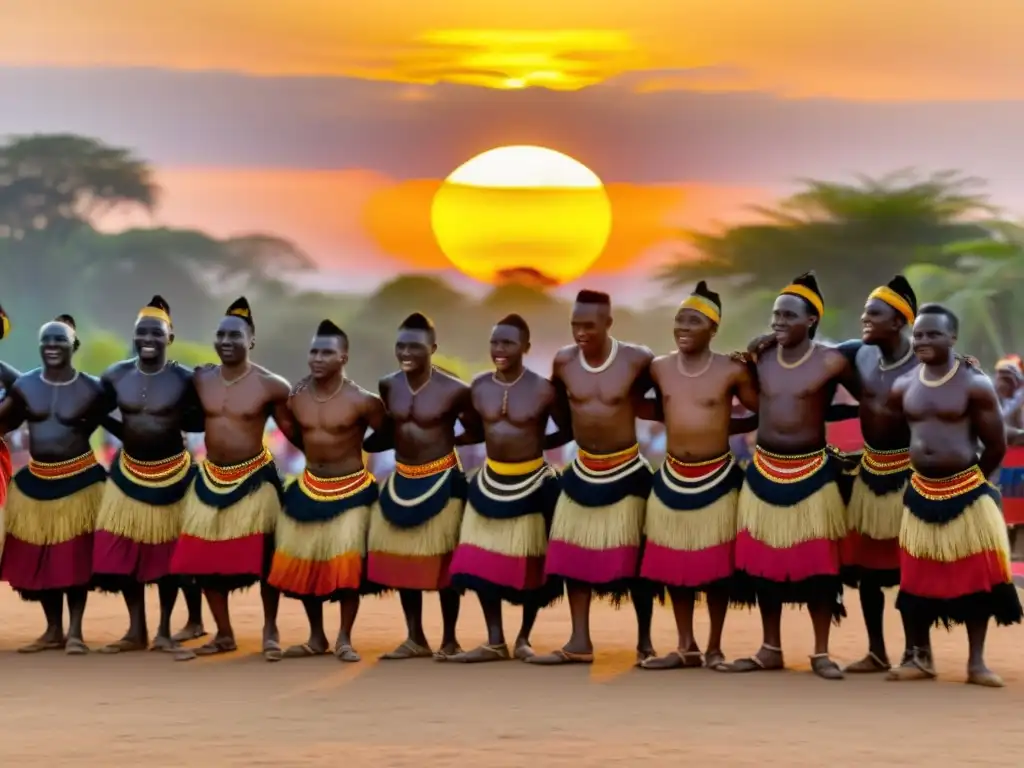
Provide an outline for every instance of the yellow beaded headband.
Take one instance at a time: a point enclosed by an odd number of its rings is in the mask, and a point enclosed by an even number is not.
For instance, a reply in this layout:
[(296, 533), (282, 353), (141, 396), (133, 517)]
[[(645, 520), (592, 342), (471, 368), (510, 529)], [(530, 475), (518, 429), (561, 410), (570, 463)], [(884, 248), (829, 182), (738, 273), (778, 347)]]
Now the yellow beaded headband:
[(720, 324), (721, 320), (720, 310), (709, 300), (699, 295), (693, 294), (680, 304), (679, 310), (687, 309), (691, 309), (698, 312), (706, 317), (716, 324)]
[(790, 284), (780, 291), (780, 295), (787, 294), (798, 296), (809, 302), (815, 309), (819, 317), (823, 316), (824, 312), (824, 305), (822, 299), (812, 290), (803, 285), (795, 284)]
[(165, 322), (168, 326), (173, 325), (169, 314), (165, 311), (157, 307), (146, 306), (139, 311), (136, 322), (144, 318), (153, 318)]
[(11, 325), (8, 316), (0, 309), (0, 339), (5, 338), (9, 333), (11, 329)]
[(916, 316), (913, 309), (906, 299), (887, 286), (880, 286), (873, 291), (869, 296), (869, 300), (873, 299), (877, 299), (887, 304), (897, 311), (906, 319), (908, 323), (913, 324)]
[(233, 309), (227, 312), (227, 316), (236, 316), (244, 319), (248, 319), (252, 316), (249, 310), (242, 308), (236, 308), (238, 309)]

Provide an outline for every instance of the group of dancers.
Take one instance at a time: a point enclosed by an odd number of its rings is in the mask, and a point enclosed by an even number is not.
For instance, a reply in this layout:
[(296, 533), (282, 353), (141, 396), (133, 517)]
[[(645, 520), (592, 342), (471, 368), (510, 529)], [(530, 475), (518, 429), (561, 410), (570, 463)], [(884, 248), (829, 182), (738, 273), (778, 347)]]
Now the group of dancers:
[[(1020, 622), (1023, 611), (1011, 578), (1009, 545), (997, 489), (986, 480), (1000, 467), (1007, 441), (997, 390), (972, 360), (954, 353), (959, 320), (943, 305), (921, 305), (902, 275), (872, 292), (864, 304), (862, 339), (827, 347), (814, 341), (826, 304), (812, 272), (782, 288), (773, 306), (770, 330), (741, 353), (721, 354), (710, 349), (724, 311), (719, 297), (701, 281), (674, 314), (675, 352), (662, 356), (612, 337), (611, 299), (604, 293), (580, 291), (571, 311), (572, 344), (557, 352), (549, 379), (524, 367), (531, 331), (519, 314), (500, 318), (489, 336), (493, 368), (467, 384), (431, 363), (438, 343), (431, 320), (414, 312), (396, 330), (397, 371), (380, 380), (378, 396), (345, 377), (349, 338), (329, 319), (319, 324), (309, 347), (309, 375), (294, 385), (250, 360), (256, 337), (253, 313), (244, 297), (231, 305), (215, 331), (219, 364), (191, 370), (168, 359), (174, 338), (170, 306), (158, 295), (138, 313), (134, 331), (136, 357), (116, 364), (98, 378), (77, 371), (72, 360), (80, 344), (73, 317), (62, 315), (39, 330), (42, 367), (22, 375), (3, 364), (0, 435), (28, 422), (31, 461), (12, 477), (9, 456), (0, 454), (0, 487), (7, 487), (0, 579), (44, 609), (46, 632), (22, 652), (87, 653), (82, 619), (91, 589), (122, 592), (130, 618), (126, 635), (100, 652), (166, 649), (182, 660), (237, 650), (229, 612), (230, 592), (260, 584), (264, 612), (263, 653), (267, 660), (332, 654), (345, 663), (359, 661), (352, 635), (362, 595), (398, 590), (408, 636), (383, 659), (432, 658), (448, 662), (522, 661), (537, 665), (588, 664), (595, 658), (588, 619), (593, 596), (632, 601), (637, 620), (637, 665), (645, 669), (700, 667), (735, 673), (784, 668), (780, 626), (784, 604), (806, 605), (815, 634), (811, 670), (824, 679), (879, 672), (894, 680), (934, 679), (930, 627), (964, 623), (969, 639), (968, 682), (996, 688), (1004, 683), (984, 662), (987, 626)], [(830, 626), (844, 616), (843, 585), (859, 588), (868, 636), (867, 655), (843, 670), (829, 655)], [(764, 642), (755, 654), (729, 662), (723, 650), (722, 633), (730, 603), (760, 608)], [(548, 654), (535, 653), (529, 639), (538, 611), (566, 594), (573, 627), (566, 645)], [(263, 440), (269, 416), (306, 457), (302, 475), (284, 485)], [(487, 643), (463, 652), (456, 635), (461, 595), (476, 592), (487, 624)], [(280, 594), (302, 601), (311, 628), (307, 641), (282, 650), (277, 625)], [(678, 629), (677, 649), (658, 657), (650, 639), (653, 605), (668, 593)], [(858, 416), (865, 442), (861, 455), (843, 455), (826, 445), (826, 422)], [(896, 586), (906, 643), (893, 665), (883, 639), (884, 588)], [(636, 419), (664, 421), (668, 456), (656, 472), (640, 454)], [(424, 592), (438, 592), (444, 621), (440, 643), (432, 650), (421, 619)], [(97, 462), (89, 437), (102, 426), (123, 444), (108, 471)], [(365, 454), (394, 449), (397, 468), (381, 485), (366, 469)], [(757, 430), (753, 459), (744, 471), (729, 451), (729, 435)], [(146, 584), (158, 584), (162, 620), (151, 645), (144, 604)], [(180, 642), (203, 634), (198, 594), (204, 593), (217, 629), (212, 641), (190, 649)], [(467, 478), (455, 449), (484, 442), (485, 466)], [(702, 651), (692, 627), (696, 598), (705, 596), (712, 629)], [(545, 463), (544, 451), (571, 442), (579, 446), (576, 458), (561, 472)], [(191, 607), (188, 627), (172, 637), (169, 615), (182, 588)], [(522, 606), (522, 624), (510, 645), (502, 624), (502, 602)], [(340, 631), (333, 645), (324, 631), (324, 603), (340, 604)], [(182, 442), (185, 431), (205, 434), (206, 458), (196, 464)], [(858, 400), (859, 406), (832, 405), (839, 384)], [(753, 415), (734, 419), (735, 398)]]

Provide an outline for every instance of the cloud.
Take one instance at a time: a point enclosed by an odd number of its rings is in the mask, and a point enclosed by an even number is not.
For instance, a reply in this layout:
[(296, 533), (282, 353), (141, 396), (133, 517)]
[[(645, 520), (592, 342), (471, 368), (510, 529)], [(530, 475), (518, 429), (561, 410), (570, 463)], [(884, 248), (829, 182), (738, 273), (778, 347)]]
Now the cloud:
[[(416, 82), (453, 81), (481, 85), (535, 82), (558, 88), (576, 87), (630, 72), (725, 67), (742, 69), (749, 87), (795, 98), (833, 97), (860, 100), (986, 100), (1024, 98), (1024, 48), (1020, 44), (1024, 5), (1020, 0), (981, 0), (970, 13), (962, 0), (859, 0), (855, 3), (832, 0), (515, 0), (429, 0), (373, 0), (352, 13), (345, 4), (323, 0), (181, 0), (160, 3), (135, 0), (4, 0), (0, 40), (0, 63), (16, 65), (157, 67), (171, 69), (236, 71), (250, 74), (348, 76)], [(736, 83), (725, 81), (725, 91), (734, 91)]]
[(672, 90), (635, 94), (632, 83), (609, 82), (580, 91), (556, 93), (539, 89), (500, 91), (448, 84), (423, 86), (345, 78), (267, 78), (225, 73), (122, 69), (0, 68), (0, 100), (9, 107), (0, 112), (0, 133), (76, 131), (134, 148), (158, 165), (261, 167), (320, 169), (367, 168), (401, 179), (442, 177), (475, 154), (502, 144), (538, 144), (568, 153), (593, 168), (605, 181), (644, 184), (690, 180), (730, 184), (776, 185), (803, 176), (834, 178), (856, 172), (883, 173), (902, 167), (957, 168), (992, 180), (997, 196), (1021, 197), (1019, 125), (1024, 124), (1024, 101), (905, 103), (867, 103), (838, 100), (792, 100), (761, 92), (712, 93)]

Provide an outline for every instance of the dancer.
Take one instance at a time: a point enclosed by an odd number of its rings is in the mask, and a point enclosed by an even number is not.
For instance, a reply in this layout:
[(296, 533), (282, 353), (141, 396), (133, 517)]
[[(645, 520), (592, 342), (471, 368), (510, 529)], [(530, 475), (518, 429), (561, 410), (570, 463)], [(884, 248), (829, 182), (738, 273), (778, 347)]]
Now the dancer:
[(874, 290), (867, 299), (862, 317), (862, 338), (839, 345), (854, 370), (851, 393), (860, 401), (860, 427), (865, 443), (857, 473), (854, 477), (847, 510), (847, 533), (841, 548), (842, 573), (845, 584), (859, 589), (860, 601), (868, 636), (868, 652), (864, 658), (846, 667), (849, 673), (874, 673), (887, 671), (891, 666), (885, 645), (883, 626), (885, 600), (882, 589), (899, 585), (899, 533), (904, 494), (910, 475), (910, 433), (902, 414), (889, 408), (889, 398), (893, 384), (902, 375), (916, 366), (908, 331), (916, 318), (917, 299), (912, 288), (903, 276), (898, 275), (887, 284)]
[(1021, 623), (1022, 607), (1012, 580), (1008, 540), (1000, 506), (1000, 493), (985, 479), (997, 470), (1007, 447), (998, 398), (989, 378), (963, 365), (953, 353), (960, 321), (949, 309), (937, 304), (921, 305), (913, 331), (913, 349), (921, 365), (898, 380), (891, 390), (890, 406), (904, 415), (910, 426), (910, 452), (913, 474), (905, 498), (905, 509), (900, 530), (901, 576), (897, 607), (903, 615), (912, 649), (901, 665), (889, 672), (889, 680), (933, 679), (936, 675), (929, 640), (931, 624), (966, 624), (969, 647), (966, 682), (987, 687), (1003, 687), (1003, 680), (985, 665), (984, 647), (990, 618), (1002, 625)]
[[(2, 520), (2, 512), (5, 505), (8, 485), (13, 473), (13, 466), (9, 449), (4, 439), (4, 433), (0, 432), (0, 520)], [(16, 380), (21, 376), (20, 372), (4, 362), (0, 360), (0, 402), (4, 399), (13, 386)], [(11, 326), (8, 316), (0, 306), (0, 341), (10, 334)], [(2, 548), (2, 539), (0, 539), (0, 548)]]
[(1006, 427), (1008, 444), (1015, 445), (1024, 444), (1024, 363), (1018, 355), (1007, 355), (998, 361), (995, 367), (995, 385), (1004, 422)]
[(182, 534), (172, 557), (171, 572), (195, 579), (204, 592), (217, 626), (216, 636), (201, 648), (178, 650), (178, 661), (237, 650), (228, 604), (228, 593), (260, 583), (264, 611), (263, 656), (270, 662), (282, 658), (276, 621), (280, 594), (265, 581), (274, 550), (273, 529), (280, 511), (283, 489), (274, 461), (264, 442), (264, 431), (270, 414), (286, 436), (294, 434), (288, 404), (290, 386), (284, 379), (249, 361), (249, 354), (255, 345), (255, 328), (249, 303), (243, 296), (231, 305), (217, 328), (215, 347), (222, 364), (199, 369), (193, 378), (204, 417), (207, 458), (200, 464), (182, 514)]
[(760, 406), (756, 451), (739, 498), (736, 566), (739, 589), (734, 596), (740, 602), (759, 605), (764, 633), (763, 644), (756, 654), (721, 668), (733, 672), (782, 669), (781, 620), (783, 604), (808, 605), (816, 638), (811, 670), (824, 679), (842, 679), (843, 672), (829, 656), (830, 623), (844, 615), (839, 566), (840, 542), (846, 533), (843, 501), (837, 481), (842, 470), (838, 461), (826, 448), (826, 413), (838, 383), (853, 385), (851, 368), (842, 353), (818, 345), (812, 340), (824, 311), (824, 302), (813, 272), (800, 276), (782, 290), (773, 307), (772, 328), (779, 342), (774, 355), (761, 356), (756, 363), (760, 387)]
[(476, 431), (469, 387), (460, 380), (434, 368), (431, 357), (437, 349), (435, 328), (430, 320), (420, 313), (413, 313), (400, 324), (395, 349), (400, 370), (381, 379), (378, 390), (391, 419), (387, 429), (393, 435), (397, 467), (380, 489), (380, 497), (372, 512), (368, 540), (368, 580), (376, 590), (398, 589), (407, 628), (407, 639), (381, 659), (394, 660), (434, 656), (422, 627), (422, 592), (439, 592), (443, 621), (443, 636), (436, 658), (449, 657), (462, 652), (455, 635), (460, 603), (459, 592), (451, 588), (449, 565), (458, 540), (467, 490), (466, 480), (455, 450), (455, 421), (460, 420), (465, 430)]
[[(181, 530), (183, 500), (196, 472), (184, 443), (182, 431), (200, 431), (203, 425), (190, 369), (167, 359), (168, 348), (175, 341), (169, 305), (162, 297), (156, 296), (138, 313), (133, 337), (137, 357), (114, 364), (100, 378), (109, 399), (108, 406), (120, 410), (121, 420), (105, 419), (102, 425), (123, 443), (114, 459), (97, 520), (93, 557), (94, 584), (102, 590), (122, 593), (129, 615), (129, 627), (123, 638), (98, 650), (106, 654), (147, 649), (149, 640), (145, 607), (145, 584), (158, 584), (161, 618), (151, 650), (172, 650), (180, 644), (171, 637), (170, 622), (181, 581), (170, 573), (171, 558)], [(187, 586), (197, 594), (199, 589)]]
[[(481, 433), (466, 436), (459, 443), (486, 442), (487, 462), (472, 478), (458, 546), (452, 562), (453, 584), (476, 591), (482, 608), (488, 636), (486, 643), (471, 651), (453, 656), (450, 660), (470, 663), (529, 658), (534, 655), (529, 638), (539, 610), (562, 595), (562, 581), (544, 575), (544, 563), (549, 527), (559, 491), (556, 473), (544, 460), (545, 429), (555, 403), (555, 389), (549, 381), (524, 367), (523, 359), (530, 349), (530, 328), (522, 317), (514, 313), (498, 321), (490, 336), (490, 354), (496, 371), (477, 375), (471, 386), (472, 403), (483, 424)], [(505, 639), (502, 616), (502, 600), (522, 607), (522, 623), (511, 655)]]
[[(18, 378), (0, 405), (0, 434), (5, 434), (28, 421), (30, 462), (14, 476), (8, 491), (5, 525), (6, 536), (0, 566), (0, 580), (8, 582), (23, 599), (41, 603), (48, 627), (38, 640), (18, 650), (23, 653), (64, 649), (67, 654), (77, 655), (89, 653), (83, 637), (82, 622), (92, 575), (93, 534), (107, 473), (98, 462), (88, 440), (106, 412), (104, 391), (98, 379), (75, 370), (72, 359), (80, 344), (71, 315), (61, 315), (54, 321), (43, 325), (39, 333), (42, 367)], [(63, 622), (63, 605), (66, 596), (70, 623), (65, 637)]]
[(324, 629), (323, 602), (340, 602), (341, 622), (333, 653), (340, 661), (357, 662), (361, 658), (352, 646), (352, 631), (359, 608), (371, 506), (378, 500), (378, 486), (364, 465), (362, 443), (367, 427), (379, 430), (386, 418), (382, 401), (344, 376), (350, 348), (346, 333), (330, 320), (322, 320), (312, 340), (309, 355), (310, 377), (291, 398), (288, 404), (298, 430), (293, 442), (302, 449), (307, 462), (303, 474), (286, 488), (283, 508), (276, 525), (276, 548), (268, 582), (288, 596), (301, 600), (311, 629), (308, 642), (286, 649), (285, 658), (313, 657), (329, 653), (331, 648)]
[[(735, 396), (748, 411), (758, 411), (758, 394), (755, 380), (744, 363), (712, 351), (710, 346), (721, 321), (721, 300), (702, 280), (676, 313), (674, 330), (677, 352), (656, 358), (650, 370), (664, 411), (668, 453), (660, 471), (656, 473), (646, 512), (646, 544), (639, 576), (667, 586), (678, 630), (678, 648), (664, 657), (645, 660), (641, 665), (644, 669), (668, 669), (705, 666), (718, 670), (727, 662), (721, 646), (722, 632), (729, 602), (734, 560), (738, 499), (744, 476), (729, 448), (732, 405)], [(706, 653), (703, 657), (692, 628), (696, 594), (706, 594), (711, 623)]]
[(529, 657), (528, 662), (545, 665), (594, 662), (589, 623), (592, 595), (611, 596), (615, 603), (630, 593), (638, 622), (637, 663), (656, 656), (650, 636), (655, 591), (650, 584), (637, 579), (644, 525), (644, 510), (652, 485), (651, 467), (639, 453), (635, 420), (646, 392), (653, 386), (649, 369), (654, 356), (648, 348), (622, 343), (610, 336), (612, 321), (609, 295), (585, 289), (577, 295), (570, 322), (576, 344), (561, 349), (555, 357), (552, 377), (559, 403), (556, 410), (572, 414), (563, 437), (577, 440), (579, 454), (562, 476), (562, 491), (555, 510), (547, 554), (546, 573), (566, 580), (573, 629), (568, 643), (551, 654)]

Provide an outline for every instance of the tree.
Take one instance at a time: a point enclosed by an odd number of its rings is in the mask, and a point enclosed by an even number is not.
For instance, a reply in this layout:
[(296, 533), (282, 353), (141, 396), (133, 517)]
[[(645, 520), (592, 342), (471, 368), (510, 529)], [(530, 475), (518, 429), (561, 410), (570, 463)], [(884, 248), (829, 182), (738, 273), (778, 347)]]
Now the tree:
[(856, 331), (856, 322), (867, 293), (913, 263), (929, 262), (950, 265), (958, 258), (946, 248), (956, 242), (986, 240), (992, 236), (980, 221), (991, 216), (992, 210), (978, 180), (947, 171), (922, 178), (907, 170), (876, 179), (860, 176), (854, 184), (803, 180), (804, 189), (771, 208), (753, 208), (761, 222), (732, 227), (720, 232), (691, 232), (687, 235), (696, 252), (681, 258), (661, 273), (661, 278), (672, 286), (691, 284), (701, 278), (728, 278), (734, 286), (782, 287), (794, 277), (813, 268), (818, 274), (829, 310), (823, 321), (824, 332), (847, 335)]
[(1008, 352), (1019, 352), (1024, 346), (1024, 336), (1019, 327), (1019, 308), (1024, 301), (1024, 226), (1005, 222), (994, 222), (989, 227), (990, 237), (950, 245), (945, 249), (948, 256), (956, 260), (951, 266), (932, 264), (913, 264), (905, 272), (921, 297), (944, 304), (956, 314), (961, 320), (958, 344), (963, 351), (989, 364)]

